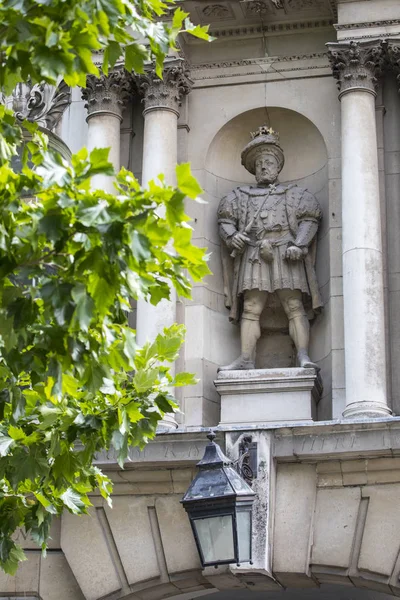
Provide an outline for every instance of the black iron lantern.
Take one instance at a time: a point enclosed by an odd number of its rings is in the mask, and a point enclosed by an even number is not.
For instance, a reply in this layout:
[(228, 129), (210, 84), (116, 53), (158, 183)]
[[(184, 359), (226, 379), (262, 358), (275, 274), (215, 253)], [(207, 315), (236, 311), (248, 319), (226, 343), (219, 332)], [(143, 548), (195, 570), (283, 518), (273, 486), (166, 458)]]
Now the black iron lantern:
[(238, 564), (242, 563), (251, 562), (252, 518), (252, 506), (255, 494), (251, 488), (241, 477), (235, 469), (232, 462), (223, 453), (219, 445), (214, 442), (215, 434), (211, 431), (208, 437), (210, 443), (206, 446), (205, 453), (202, 459), (197, 465), (199, 471), (181, 501), (188, 514), (203, 567), (234, 563)]

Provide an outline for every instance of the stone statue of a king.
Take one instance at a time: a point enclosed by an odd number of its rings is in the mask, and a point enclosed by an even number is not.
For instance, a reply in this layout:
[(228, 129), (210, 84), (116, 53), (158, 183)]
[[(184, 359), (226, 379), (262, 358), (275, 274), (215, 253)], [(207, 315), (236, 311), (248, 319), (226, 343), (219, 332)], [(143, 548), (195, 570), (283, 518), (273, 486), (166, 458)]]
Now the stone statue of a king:
[(256, 344), (261, 335), (260, 317), (264, 307), (268, 305), (272, 294), (283, 307), (289, 322), (289, 333), (296, 348), (298, 366), (308, 368), (319, 368), (309, 359), (309, 317), (319, 311), (322, 306), (315, 271), (316, 236), (321, 216), (321, 209), (314, 195), (296, 185), (283, 185), (276, 182), (284, 163), (284, 155), (279, 143), (278, 133), (262, 125), (241, 153), (242, 164), (256, 178), (257, 186), (242, 186), (234, 190), (221, 200), (218, 211), (219, 232), (222, 239), (222, 258), (226, 306), (230, 309), (230, 321), (241, 323), (241, 355), (229, 365), (223, 366), (219, 370), (254, 369)]

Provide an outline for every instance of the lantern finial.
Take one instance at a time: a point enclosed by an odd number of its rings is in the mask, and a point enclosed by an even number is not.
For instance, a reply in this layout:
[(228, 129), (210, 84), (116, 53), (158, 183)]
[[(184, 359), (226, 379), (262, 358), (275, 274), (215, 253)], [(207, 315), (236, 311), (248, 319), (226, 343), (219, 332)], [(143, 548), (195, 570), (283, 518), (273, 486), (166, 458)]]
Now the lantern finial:
[(216, 436), (215, 431), (214, 433), (213, 429), (210, 429), (209, 433), (208, 433), (207, 437), (211, 443), (215, 441)]

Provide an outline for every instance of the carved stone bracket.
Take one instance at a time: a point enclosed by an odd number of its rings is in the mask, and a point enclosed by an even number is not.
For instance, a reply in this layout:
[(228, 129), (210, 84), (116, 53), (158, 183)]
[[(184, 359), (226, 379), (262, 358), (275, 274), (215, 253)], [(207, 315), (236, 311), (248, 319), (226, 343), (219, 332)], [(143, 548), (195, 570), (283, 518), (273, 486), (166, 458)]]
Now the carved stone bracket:
[(329, 53), (329, 58), (334, 77), (338, 80), (339, 98), (345, 93), (351, 90), (361, 89), (375, 94), (379, 78), (383, 70), (386, 57), (386, 42), (382, 40), (372, 40), (374, 41), (358, 42), (353, 41), (347, 42), (331, 43), (327, 44)]
[(21, 121), (26, 119), (33, 122), (37, 122), (41, 126), (49, 130), (53, 130), (60, 120), (65, 110), (71, 102), (71, 93), (69, 87), (62, 81), (57, 87), (44, 83), (33, 85), (29, 83), (18, 83), (11, 95), (5, 99), (6, 105), (14, 111), (16, 117)]
[(92, 75), (87, 76), (87, 87), (82, 90), (82, 97), (86, 102), (85, 106), (88, 111), (87, 119), (99, 114), (113, 114), (122, 120), (122, 112), (125, 105), (132, 92), (133, 86), (133, 82), (132, 78), (123, 68), (113, 70), (109, 75), (101, 74), (99, 78)]
[(144, 104), (144, 114), (153, 110), (169, 110), (175, 112), (179, 117), (179, 108), (183, 96), (189, 93), (194, 83), (190, 78), (190, 73), (186, 65), (180, 60), (179, 62), (175, 61), (165, 64), (163, 75), (163, 79), (161, 79), (155, 74), (154, 70), (149, 71), (144, 75), (140, 76), (138, 83), (139, 88), (144, 96), (143, 100)]

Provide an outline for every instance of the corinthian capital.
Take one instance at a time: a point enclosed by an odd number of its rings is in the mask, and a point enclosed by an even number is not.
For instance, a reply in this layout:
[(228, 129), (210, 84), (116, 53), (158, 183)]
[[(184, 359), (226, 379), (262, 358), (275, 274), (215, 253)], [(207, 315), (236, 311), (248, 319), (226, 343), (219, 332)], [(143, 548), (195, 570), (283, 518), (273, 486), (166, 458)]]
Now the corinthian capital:
[(183, 96), (189, 93), (194, 82), (190, 79), (190, 73), (187, 67), (182, 60), (174, 60), (165, 63), (163, 74), (163, 79), (161, 79), (155, 74), (154, 70), (149, 71), (139, 79), (139, 86), (144, 96), (144, 114), (152, 110), (169, 110), (175, 112), (179, 117), (179, 108)]
[(338, 80), (339, 98), (345, 93), (351, 90), (361, 89), (375, 94), (379, 77), (382, 71), (385, 60), (385, 43), (381, 40), (371, 40), (373, 41), (359, 42), (351, 41), (347, 42), (331, 43), (327, 44), (329, 53), (329, 58), (334, 77)]
[(132, 91), (132, 78), (126, 71), (121, 68), (114, 70), (107, 76), (102, 73), (99, 78), (92, 75), (87, 76), (87, 87), (82, 90), (82, 97), (86, 102), (85, 106), (88, 111), (88, 120), (93, 116), (97, 114), (113, 114), (122, 120), (122, 111)]
[[(397, 80), (400, 86), (400, 43), (400, 38), (387, 39), (387, 57), (389, 65), (393, 70), (397, 76)], [(400, 88), (399, 86), (399, 92)]]

